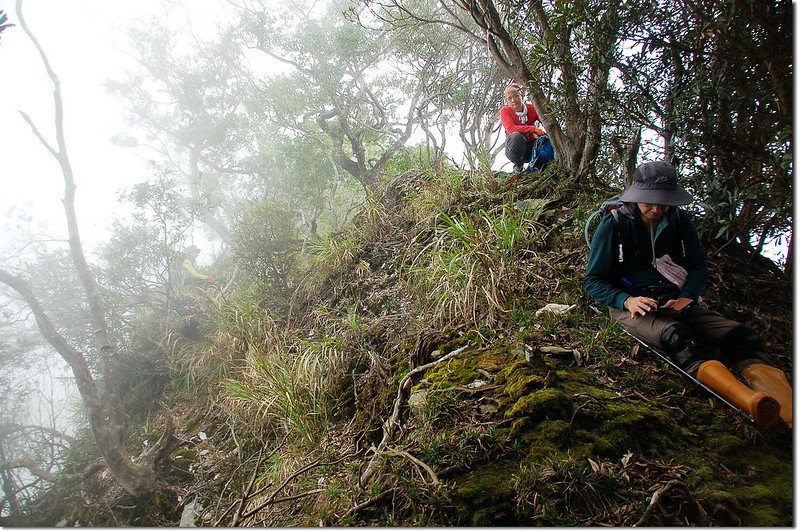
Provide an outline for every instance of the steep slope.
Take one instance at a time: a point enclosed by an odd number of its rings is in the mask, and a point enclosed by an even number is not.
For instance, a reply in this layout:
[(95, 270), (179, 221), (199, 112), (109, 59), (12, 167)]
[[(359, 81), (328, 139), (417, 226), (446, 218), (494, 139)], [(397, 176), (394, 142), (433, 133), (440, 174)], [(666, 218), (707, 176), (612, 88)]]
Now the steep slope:
[[(765, 434), (709, 398), (627, 337), (607, 317), (591, 314), (579, 288), (587, 252), (582, 237), (583, 222), (600, 197), (564, 188), (555, 168), (507, 184), (503, 176), (481, 176), (442, 168), (406, 175), (391, 183), (383, 197), (373, 198), (345, 231), (315, 245), (284, 316), (269, 316), (265, 302), (246, 290), (227, 296), (206, 314), (201, 341), (176, 340), (171, 356), (181, 349), (191, 357), (191, 368), (178, 368), (177, 374), (203, 378), (206, 394), (175, 393), (172, 399), (185, 443), (165, 470), (163, 496), (116, 520), (139, 524), (176, 524), (180, 510), (195, 504), (195, 524), (265, 526), (528, 526), (637, 525), (789, 526), (793, 524), (792, 437)], [(729, 315), (758, 327), (779, 364), (791, 373), (791, 303), (782, 280), (770, 270), (734, 257), (729, 246), (709, 254), (715, 273), (707, 296)], [(82, 523), (107, 524), (112, 519), (97, 509), (81, 513)], [(550, 303), (560, 304), (561, 313), (541, 309)], [(746, 276), (747, 282), (730, 282), (737, 276)]]
[[(340, 237), (360, 243), (349, 259), (331, 270), (316, 292), (306, 294), (305, 310), (324, 308), (357, 321), (353, 343), (372, 357), (353, 380), (355, 406), (348, 432), (359, 455), (365, 454), (358, 473), (365, 493), (351, 493), (353, 504), (343, 516), (333, 500), (323, 521), (329, 524), (472, 525), (523, 525), (640, 524), (789, 525), (792, 520), (792, 457), (789, 437), (768, 437), (712, 401), (622, 334), (608, 319), (586, 314), (579, 287), (586, 252), (580, 237), (587, 198), (575, 190), (560, 190), (553, 172), (512, 183), (443, 171), (433, 175), (410, 175), (390, 185), (386, 196), (355, 219), (353, 232)], [(725, 311), (767, 329), (767, 339), (781, 362), (788, 362), (790, 300), (779, 301), (765, 291), (770, 281), (758, 281), (751, 266), (746, 289), (717, 285), (710, 290), (711, 298), (738, 289), (737, 298), (728, 298)], [(564, 315), (536, 312), (549, 302), (578, 306)], [(308, 509), (320, 506), (319, 500), (299, 514), (301, 523), (317, 523), (319, 514)], [(714, 255), (712, 265), (723, 271), (733, 265)], [(759, 300), (760, 308), (739, 304)], [(414, 368), (431, 367), (413, 376)]]

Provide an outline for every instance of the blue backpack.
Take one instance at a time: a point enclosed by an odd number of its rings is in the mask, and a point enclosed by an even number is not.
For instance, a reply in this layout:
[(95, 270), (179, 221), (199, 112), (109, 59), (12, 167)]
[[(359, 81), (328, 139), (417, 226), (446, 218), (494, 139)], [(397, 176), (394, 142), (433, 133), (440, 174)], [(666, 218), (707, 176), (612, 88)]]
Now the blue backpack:
[(547, 135), (540, 135), (534, 142), (530, 164), (530, 171), (541, 170), (545, 168), (555, 157), (553, 148), (549, 138)]

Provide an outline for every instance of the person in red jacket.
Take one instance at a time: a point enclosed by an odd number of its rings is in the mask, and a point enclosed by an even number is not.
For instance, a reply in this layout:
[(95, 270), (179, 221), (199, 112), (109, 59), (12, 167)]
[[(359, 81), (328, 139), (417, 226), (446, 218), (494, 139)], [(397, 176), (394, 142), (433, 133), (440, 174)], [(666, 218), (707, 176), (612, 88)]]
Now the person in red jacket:
[(523, 103), (524, 92), (521, 86), (512, 83), (504, 89), (504, 98), (507, 105), (503, 106), (500, 110), (501, 121), (506, 132), (505, 151), (507, 158), (512, 162), (515, 174), (523, 171), (524, 164), (531, 160), (534, 139), (545, 134), (544, 130), (534, 125), (539, 119), (538, 113), (532, 104)]

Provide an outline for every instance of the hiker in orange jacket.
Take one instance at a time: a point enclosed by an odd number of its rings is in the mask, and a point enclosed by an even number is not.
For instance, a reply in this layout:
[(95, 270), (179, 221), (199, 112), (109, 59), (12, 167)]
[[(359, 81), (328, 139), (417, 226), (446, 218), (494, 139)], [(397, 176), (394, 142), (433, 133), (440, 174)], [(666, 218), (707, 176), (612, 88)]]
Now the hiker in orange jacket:
[[(640, 165), (635, 171), (633, 183), (619, 198), (623, 203), (616, 215), (607, 215), (600, 223), (591, 242), (588, 264), (583, 286), (589, 296), (610, 308), (611, 317), (636, 337), (665, 351), (676, 364), (729, 402), (747, 412), (756, 423), (765, 428), (792, 428), (792, 389), (783, 371), (775, 367), (764, 352), (761, 339), (754, 330), (707, 308), (700, 300), (708, 275), (707, 262), (690, 218), (677, 207), (693, 202), (693, 198), (679, 183), (676, 169), (666, 162), (650, 162)], [(745, 382), (739, 381), (727, 367), (739, 373)]]

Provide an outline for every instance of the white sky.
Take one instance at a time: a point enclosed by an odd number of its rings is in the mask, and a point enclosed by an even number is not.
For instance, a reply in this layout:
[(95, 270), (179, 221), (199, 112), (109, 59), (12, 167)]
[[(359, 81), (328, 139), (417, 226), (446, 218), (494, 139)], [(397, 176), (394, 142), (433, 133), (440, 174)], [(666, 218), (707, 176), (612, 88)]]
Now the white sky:
[[(81, 235), (87, 250), (108, 239), (107, 230), (119, 206), (116, 201), (118, 191), (134, 183), (146, 180), (151, 176), (146, 164), (147, 153), (111, 145), (110, 138), (124, 130), (122, 105), (105, 92), (103, 85), (106, 79), (122, 78), (126, 69), (132, 67), (133, 60), (124, 53), (127, 43), (126, 26), (149, 15), (166, 16), (161, 0), (122, 1), (118, 0), (24, 0), (22, 10), (27, 24), (39, 41), (61, 83), (66, 143), (77, 187), (76, 207)], [(7, 227), (16, 217), (8, 209), (17, 206), (32, 214), (34, 227), (43, 221), (49, 225), (51, 234), (66, 235), (63, 208), (64, 183), (58, 164), (40, 143), (18, 111), (27, 113), (48, 141), (55, 143), (53, 112), (53, 87), (32, 42), (18, 25), (3, 31), (0, 42), (0, 154), (2, 187), (0, 195), (0, 250), (7, 244), (9, 233)], [(192, 0), (189, 11), (194, 26), (213, 25), (214, 17), (220, 14), (220, 2)], [(0, 0), (0, 6), (13, 24), (18, 22), (14, 0)], [(187, 19), (180, 8), (169, 17), (182, 24)]]

